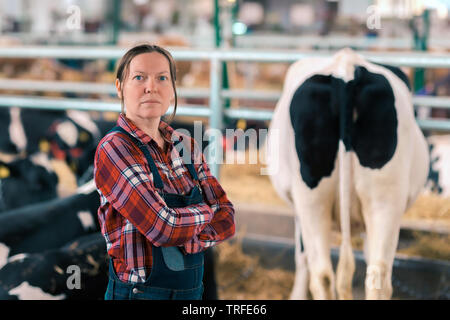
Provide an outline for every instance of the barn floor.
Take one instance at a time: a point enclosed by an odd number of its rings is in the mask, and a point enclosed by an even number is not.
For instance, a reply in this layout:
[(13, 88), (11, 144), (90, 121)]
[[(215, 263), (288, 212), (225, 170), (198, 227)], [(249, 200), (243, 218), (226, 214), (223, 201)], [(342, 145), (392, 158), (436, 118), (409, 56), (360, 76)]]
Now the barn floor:
[(259, 262), (258, 256), (251, 256), (243, 253), (240, 242), (234, 243), (226, 242), (218, 246), (217, 250), (218, 258), (216, 267), (219, 299), (238, 300), (283, 300), (288, 299), (294, 278), (294, 272), (280, 268), (274, 269), (264, 268)]
[[(218, 246), (216, 252), (218, 258), (217, 261), (216, 272), (218, 287), (219, 300), (288, 300), (290, 295), (295, 275), (293, 271), (287, 270), (284, 268), (272, 268), (265, 266), (257, 255), (251, 255), (244, 253), (242, 246), (242, 242), (238, 241), (233, 243), (226, 242)], [(353, 288), (353, 298), (357, 300), (364, 300), (364, 290), (360, 286)]]
[[(271, 239), (243, 237), (239, 234), (234, 240), (223, 243), (217, 247), (216, 252), (218, 256), (216, 268), (220, 299), (276, 299), (288, 299), (294, 278), (294, 247), (293, 243), (276, 242)], [(448, 300), (450, 296), (448, 288), (448, 282), (450, 278), (450, 262), (439, 260), (410, 257), (397, 253), (394, 263), (392, 275), (393, 293), (392, 299), (424, 299), (428, 300), (443, 299)], [(367, 266), (364, 261), (364, 257), (361, 251), (355, 250), (355, 273), (353, 279), (353, 299), (364, 299), (364, 289), (365, 273)], [(332, 248), (331, 253), (333, 268), (336, 269), (339, 256), (338, 248)]]

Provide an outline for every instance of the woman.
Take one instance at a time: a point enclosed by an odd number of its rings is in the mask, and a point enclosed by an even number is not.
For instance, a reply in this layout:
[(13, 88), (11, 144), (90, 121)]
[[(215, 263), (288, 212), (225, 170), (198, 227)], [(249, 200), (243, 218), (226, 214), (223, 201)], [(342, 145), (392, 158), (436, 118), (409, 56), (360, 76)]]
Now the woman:
[(175, 63), (169, 52), (159, 46), (143, 44), (130, 49), (122, 58), (118, 67), (116, 81), (117, 94), (122, 103), (122, 111), (117, 122), (117, 126), (100, 141), (95, 156), (94, 179), (102, 201), (97, 215), (107, 244), (107, 252), (110, 258), (110, 276), (105, 299), (200, 299), (203, 291), (203, 250), (230, 238), (235, 232), (234, 209), (217, 180), (211, 173), (201, 152), (196, 155), (189, 151), (183, 155), (183, 150), (197, 150), (194, 139), (176, 132), (160, 118), (167, 112), (170, 104), (174, 103), (173, 117), (176, 111), (177, 99), (175, 83), (176, 77)]

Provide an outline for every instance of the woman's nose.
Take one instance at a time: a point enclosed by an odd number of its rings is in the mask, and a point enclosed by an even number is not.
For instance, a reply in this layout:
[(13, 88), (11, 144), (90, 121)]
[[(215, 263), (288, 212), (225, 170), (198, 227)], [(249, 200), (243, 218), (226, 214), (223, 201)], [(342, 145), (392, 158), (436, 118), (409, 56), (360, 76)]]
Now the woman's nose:
[(148, 93), (155, 92), (157, 88), (156, 87), (156, 81), (152, 80), (153, 79), (148, 79), (147, 83), (146, 81), (145, 92)]

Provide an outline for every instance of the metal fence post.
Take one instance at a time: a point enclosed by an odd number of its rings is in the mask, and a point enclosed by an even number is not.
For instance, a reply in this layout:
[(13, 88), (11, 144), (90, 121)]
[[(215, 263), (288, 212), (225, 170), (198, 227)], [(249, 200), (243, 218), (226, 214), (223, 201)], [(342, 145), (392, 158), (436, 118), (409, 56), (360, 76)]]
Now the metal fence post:
[(218, 154), (222, 155), (222, 141), (217, 134), (214, 134), (214, 129), (223, 130), (223, 122), (224, 116), (223, 107), (221, 99), (221, 61), (216, 57), (212, 57), (210, 61), (210, 94), (209, 103), (211, 111), (209, 121), (209, 126), (212, 134), (209, 135), (209, 140), (208, 153), (206, 156), (212, 174), (219, 180), (220, 168), (220, 163), (223, 161), (221, 156), (219, 160)]

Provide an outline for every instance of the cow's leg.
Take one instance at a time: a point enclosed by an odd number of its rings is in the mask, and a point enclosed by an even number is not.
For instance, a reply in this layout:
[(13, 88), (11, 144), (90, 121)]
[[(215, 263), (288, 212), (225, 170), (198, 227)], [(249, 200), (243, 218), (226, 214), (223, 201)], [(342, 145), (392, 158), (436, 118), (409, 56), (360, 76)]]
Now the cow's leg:
[(330, 255), (331, 214), (334, 195), (327, 183), (322, 184), (317, 188), (313, 190), (304, 187), (298, 179), (293, 185), (292, 191), (296, 214), (299, 216), (301, 223), (301, 231), (307, 257), (308, 268), (310, 277), (309, 288), (314, 299), (335, 299), (335, 282)]
[(366, 294), (366, 299), (390, 299), (392, 295), (391, 273), (399, 236), (401, 217), (403, 213), (404, 204), (402, 205), (401, 197), (395, 201), (392, 199), (376, 200), (372, 200), (369, 206), (363, 210), (367, 234), (367, 266), (365, 286)]
[(355, 264), (354, 257), (351, 245), (346, 244), (348, 243), (344, 243), (340, 245), (339, 256), (339, 260), (336, 273), (337, 282), (336, 289), (340, 300), (349, 300), (353, 299), (352, 288), (352, 281), (355, 269)]
[(306, 300), (308, 291), (308, 269), (306, 255), (305, 251), (301, 249), (301, 236), (299, 216), (296, 216), (295, 223), (295, 266), (296, 268), (294, 284), (291, 292), (290, 299), (293, 300)]

